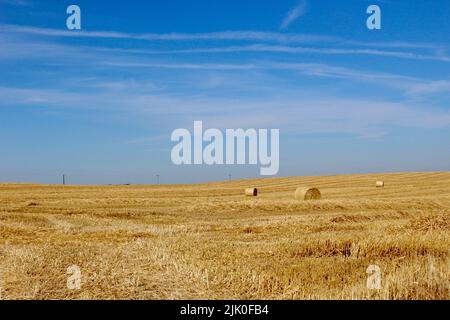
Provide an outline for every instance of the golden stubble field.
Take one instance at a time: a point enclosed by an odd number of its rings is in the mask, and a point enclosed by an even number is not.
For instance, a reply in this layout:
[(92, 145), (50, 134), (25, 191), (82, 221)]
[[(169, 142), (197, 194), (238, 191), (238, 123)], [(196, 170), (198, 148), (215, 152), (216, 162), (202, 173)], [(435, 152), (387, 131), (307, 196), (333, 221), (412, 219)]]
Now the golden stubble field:
[[(194, 185), (128, 186), (72, 186), (0, 184), (0, 289), (2, 299), (449, 299), (450, 191), (450, 173), (399, 173), (243, 180)], [(305, 185), (319, 187), (322, 193), (323, 199), (305, 202), (293, 199), (295, 187)], [(367, 289), (368, 265), (377, 265), (381, 272), (381, 289)], [(82, 273), (80, 290), (67, 289), (68, 267), (77, 265)], [(258, 187), (259, 197), (244, 197), (243, 190), (247, 187)], [(386, 188), (375, 188), (375, 180), (385, 180)]]

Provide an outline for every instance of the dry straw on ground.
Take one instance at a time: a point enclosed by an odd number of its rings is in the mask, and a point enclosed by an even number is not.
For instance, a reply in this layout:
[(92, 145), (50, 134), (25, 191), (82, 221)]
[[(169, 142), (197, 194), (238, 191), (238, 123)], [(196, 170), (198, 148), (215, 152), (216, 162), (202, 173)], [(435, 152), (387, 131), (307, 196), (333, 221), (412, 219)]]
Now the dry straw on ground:
[(257, 188), (246, 188), (245, 191), (245, 195), (248, 196), (257, 196), (258, 193)]
[(321, 194), (319, 190), (320, 189), (315, 188), (305, 187), (298, 187), (295, 192), (294, 194), (294, 198), (300, 200), (317, 200), (321, 199)]
[[(378, 174), (260, 179), (191, 185), (129, 186), (68, 186), (0, 184), (0, 271), (2, 299), (449, 299), (450, 195), (450, 173), (399, 173), (385, 175), (392, 188), (385, 189), (381, 195), (372, 183), (378, 179)], [(323, 195), (322, 201), (298, 201), (292, 197), (293, 189), (300, 185), (312, 185), (320, 189)], [(78, 266), (81, 272), (81, 290), (67, 290), (68, 266)], [(380, 290), (372, 290), (367, 287), (369, 265), (378, 265), (382, 275)], [(257, 185), (260, 192), (256, 202), (243, 197), (241, 192), (250, 185)]]

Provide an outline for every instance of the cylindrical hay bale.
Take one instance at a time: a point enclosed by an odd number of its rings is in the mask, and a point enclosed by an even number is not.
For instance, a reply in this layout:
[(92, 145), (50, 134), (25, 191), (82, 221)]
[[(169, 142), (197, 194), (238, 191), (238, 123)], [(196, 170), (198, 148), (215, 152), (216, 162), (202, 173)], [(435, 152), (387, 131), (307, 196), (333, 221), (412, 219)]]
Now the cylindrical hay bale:
[(385, 183), (384, 185), (384, 181), (376, 181), (376, 186), (377, 188), (381, 188), (384, 187)]
[(315, 188), (305, 187), (301, 187), (297, 188), (294, 194), (295, 199), (302, 200), (317, 200), (321, 199), (321, 194), (319, 190), (320, 189)]
[(245, 189), (245, 195), (248, 196), (257, 196), (257, 188), (249, 188)]

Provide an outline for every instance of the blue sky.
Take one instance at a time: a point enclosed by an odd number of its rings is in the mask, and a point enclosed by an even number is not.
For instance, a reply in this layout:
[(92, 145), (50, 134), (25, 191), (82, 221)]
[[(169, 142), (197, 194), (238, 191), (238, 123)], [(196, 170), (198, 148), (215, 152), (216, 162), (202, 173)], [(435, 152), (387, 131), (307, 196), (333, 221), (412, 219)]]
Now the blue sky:
[[(156, 173), (164, 183), (183, 183), (226, 179), (230, 173), (235, 178), (258, 177), (259, 166), (174, 166), (170, 159), (171, 148), (170, 133), (177, 128), (192, 128), (194, 120), (202, 120), (207, 128), (280, 128), (280, 176), (392, 171), (449, 171), (450, 164), (450, 4), (447, 0), (387, 1), (340, 0), (269, 1), (72, 1), (0, 0), (0, 181), (58, 183), (63, 172), (67, 174), (69, 182), (79, 184), (130, 183), (154, 183)], [(66, 8), (71, 4), (79, 5), (82, 12), (82, 31), (66, 30)], [(382, 12), (382, 30), (366, 29), (366, 8), (371, 4), (380, 5)]]

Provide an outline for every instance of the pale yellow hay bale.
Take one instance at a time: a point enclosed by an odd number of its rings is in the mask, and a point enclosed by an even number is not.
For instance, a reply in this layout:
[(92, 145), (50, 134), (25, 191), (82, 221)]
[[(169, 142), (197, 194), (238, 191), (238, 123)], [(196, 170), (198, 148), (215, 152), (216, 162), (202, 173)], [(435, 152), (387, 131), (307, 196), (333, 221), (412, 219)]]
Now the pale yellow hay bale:
[(377, 187), (381, 188), (385, 186), (385, 185), (384, 181), (376, 181), (376, 187)]
[(257, 188), (249, 188), (245, 189), (245, 195), (248, 196), (257, 196)]
[(299, 200), (317, 200), (321, 199), (321, 194), (319, 190), (320, 189), (315, 188), (305, 187), (301, 187), (297, 188), (294, 194), (294, 197)]

